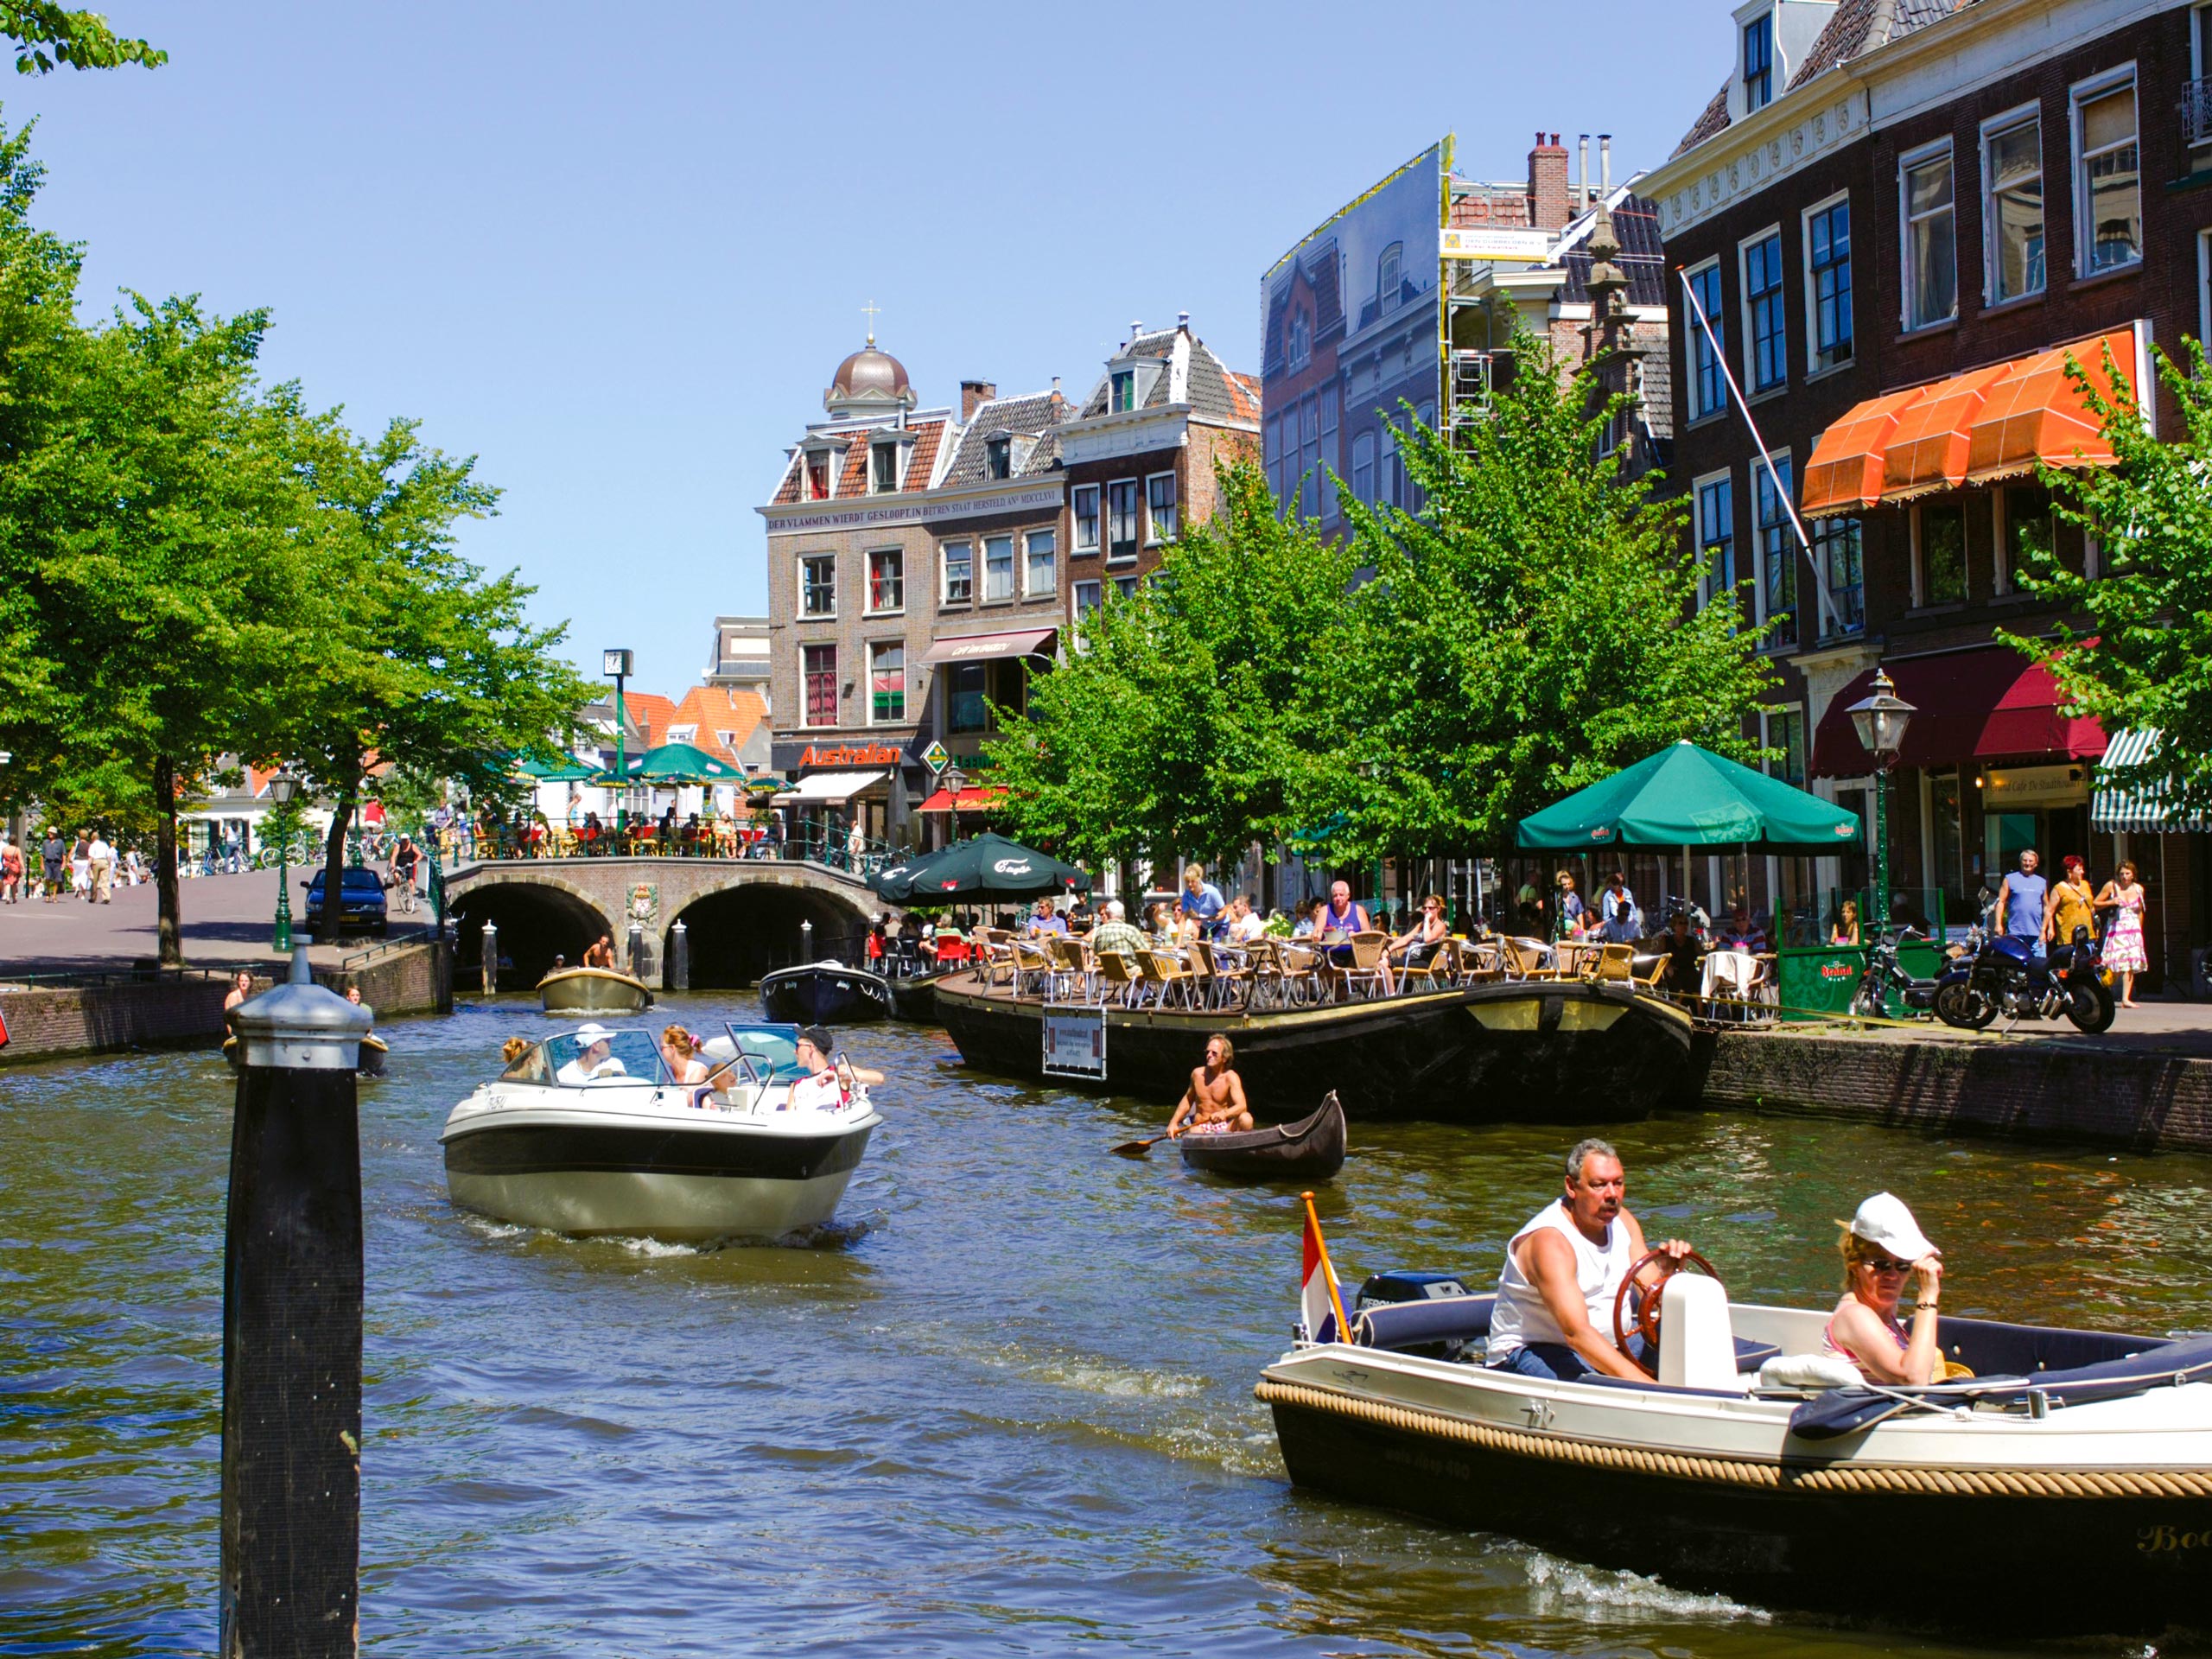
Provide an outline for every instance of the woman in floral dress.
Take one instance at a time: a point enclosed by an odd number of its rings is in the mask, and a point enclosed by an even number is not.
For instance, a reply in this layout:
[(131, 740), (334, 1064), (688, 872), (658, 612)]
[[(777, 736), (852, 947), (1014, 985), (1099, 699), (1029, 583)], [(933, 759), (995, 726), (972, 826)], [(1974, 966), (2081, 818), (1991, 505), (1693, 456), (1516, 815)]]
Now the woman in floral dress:
[(2120, 976), (2120, 1007), (2136, 1007), (2132, 999), (2133, 976), (2148, 967), (2143, 926), (2145, 891), (2137, 882), (2137, 870), (2132, 861), (2123, 861), (2094, 902), (2096, 908), (2113, 911), (2101, 954), (2102, 965)]

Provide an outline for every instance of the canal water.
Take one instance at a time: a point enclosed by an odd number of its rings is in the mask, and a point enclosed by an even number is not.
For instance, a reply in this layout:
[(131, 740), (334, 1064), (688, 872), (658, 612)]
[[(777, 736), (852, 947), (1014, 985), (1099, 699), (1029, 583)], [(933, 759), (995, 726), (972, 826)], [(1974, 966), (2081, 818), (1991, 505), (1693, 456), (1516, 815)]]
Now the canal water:
[[(1140, 1103), (1045, 1091), (966, 1074), (941, 1033), (898, 1027), (849, 1031), (849, 1052), (887, 1071), (881, 1128), (831, 1233), (803, 1248), (693, 1249), (549, 1236), (457, 1214), (446, 1203), (436, 1135), (448, 1108), (489, 1071), (505, 1035), (545, 1029), (535, 1010), (513, 1002), (390, 1027), (392, 1077), (362, 1088), (368, 1289), (363, 1643), (376, 1656), (1141, 1653), (1764, 1656), (2000, 1651), (1805, 1622), (1526, 1548), (1292, 1492), (1251, 1386), (1294, 1319), (1300, 1236), (1296, 1192), (1217, 1185), (1158, 1151), (1143, 1162), (1106, 1154), (1164, 1115)], [(206, 1654), (214, 1646), (221, 1249), (232, 1078), (214, 1055), (111, 1058), (0, 1072), (0, 1654)], [(1834, 1294), (1834, 1221), (1879, 1186), (1902, 1193), (1948, 1254), (1947, 1306), (1960, 1312), (2151, 1330), (2212, 1326), (2212, 1162), (1921, 1138), (1805, 1119), (1679, 1116), (1614, 1130), (1646, 1228), (1688, 1236), (1741, 1298), (1815, 1302)], [(1347, 1287), (1379, 1267), (1446, 1267), (1491, 1280), (1503, 1238), (1557, 1189), (1559, 1133), (1353, 1125), (1353, 1158), (1319, 1204)], [(672, 999), (656, 1013), (702, 1028), (754, 1009), (734, 995)], [(1902, 1538), (1869, 1541), (1868, 1611), (1916, 1554)]]

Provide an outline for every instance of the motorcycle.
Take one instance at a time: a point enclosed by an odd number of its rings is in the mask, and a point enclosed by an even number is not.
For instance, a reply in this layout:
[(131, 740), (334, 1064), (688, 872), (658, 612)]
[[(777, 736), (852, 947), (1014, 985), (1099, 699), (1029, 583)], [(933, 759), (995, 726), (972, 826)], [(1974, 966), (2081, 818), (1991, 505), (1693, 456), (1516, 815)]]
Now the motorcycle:
[(2080, 926), (2069, 944), (2050, 946), (2044, 961), (2037, 960), (2031, 941), (2003, 936), (1989, 938), (1978, 952), (1960, 958), (1937, 980), (1933, 1006), (1938, 1019), (1956, 1028), (1980, 1031), (2002, 1015), (2016, 1020), (2068, 1018), (2080, 1031), (2093, 1034), (2107, 1030), (2114, 1020), (2117, 1006), (2101, 976), (2100, 952), (2087, 926)]
[(1869, 950), (1867, 963), (1849, 1006), (1852, 1017), (1866, 1019), (1885, 1017), (1885, 991), (1894, 990), (1910, 1014), (1916, 1017), (1925, 1017), (1936, 1006), (1941, 980), (1918, 978), (1904, 969), (1897, 958), (1900, 946), (1908, 942), (1923, 942), (1928, 936), (1908, 925), (1888, 937), (1878, 938)]

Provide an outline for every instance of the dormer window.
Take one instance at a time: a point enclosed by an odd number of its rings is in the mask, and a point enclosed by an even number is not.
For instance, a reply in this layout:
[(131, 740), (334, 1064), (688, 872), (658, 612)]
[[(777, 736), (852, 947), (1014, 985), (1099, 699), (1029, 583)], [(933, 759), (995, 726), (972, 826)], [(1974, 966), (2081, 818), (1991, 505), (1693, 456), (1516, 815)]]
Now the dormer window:
[(1134, 368), (1114, 371), (1110, 376), (1109, 408), (1110, 412), (1128, 412), (1136, 408), (1136, 378)]
[(895, 492), (899, 486), (899, 448), (894, 442), (878, 442), (871, 446), (870, 493), (880, 493)]
[(1289, 323), (1287, 354), (1289, 370), (1294, 372), (1305, 367), (1311, 359), (1311, 321), (1302, 311), (1293, 315)]
[(1743, 78), (1745, 114), (1756, 111), (1772, 101), (1773, 13), (1765, 12), (1743, 27)]
[(1013, 456), (1011, 435), (992, 436), (985, 442), (985, 476), (991, 480), (1006, 480), (1011, 478)]
[(1402, 244), (1394, 243), (1383, 250), (1378, 260), (1377, 282), (1377, 297), (1379, 310), (1385, 314), (1395, 308), (1400, 302), (1402, 281)]
[(823, 500), (830, 499), (832, 492), (832, 473), (829, 451), (809, 453), (804, 458), (804, 499), (808, 500)]

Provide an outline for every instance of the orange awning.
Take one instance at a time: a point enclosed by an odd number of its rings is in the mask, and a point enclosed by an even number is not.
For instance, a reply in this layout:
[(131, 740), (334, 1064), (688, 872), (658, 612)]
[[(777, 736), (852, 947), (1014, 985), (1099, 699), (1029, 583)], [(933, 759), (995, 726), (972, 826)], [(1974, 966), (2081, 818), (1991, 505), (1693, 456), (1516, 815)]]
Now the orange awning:
[(1884, 455), (1903, 410), (1923, 397), (1925, 388), (1915, 388), (1859, 404), (1822, 433), (1805, 470), (1801, 512), (1809, 516), (1824, 516), (1874, 504), (1882, 497)]
[(2132, 387), (2135, 367), (2134, 332), (2123, 329), (2024, 360), (1991, 393), (1972, 429), (1967, 479), (1974, 483), (2032, 472), (2038, 462), (2056, 466), (2111, 465), (2114, 457), (2098, 420), (2066, 372), (2069, 358), (2078, 361), (2090, 387), (2107, 401), (2116, 390), (2105, 365), (2108, 350), (2122, 387)]
[(2110, 397), (2115, 388), (2103, 369), (2107, 347), (2118, 366), (2120, 387), (2132, 389), (2137, 372), (2136, 334), (2132, 327), (1863, 402), (1853, 407), (1821, 435), (1804, 472), (1800, 509), (1808, 516), (1824, 516), (2035, 471), (2037, 465), (2111, 465), (2113, 453), (2065, 368), (2069, 355), (2080, 361), (2099, 394)]
[[(1005, 787), (992, 785), (963, 786), (957, 796), (957, 810), (963, 812), (993, 810), (1005, 796)], [(940, 787), (919, 805), (917, 810), (926, 812), (940, 812), (956, 810), (954, 796), (948, 789)]]

